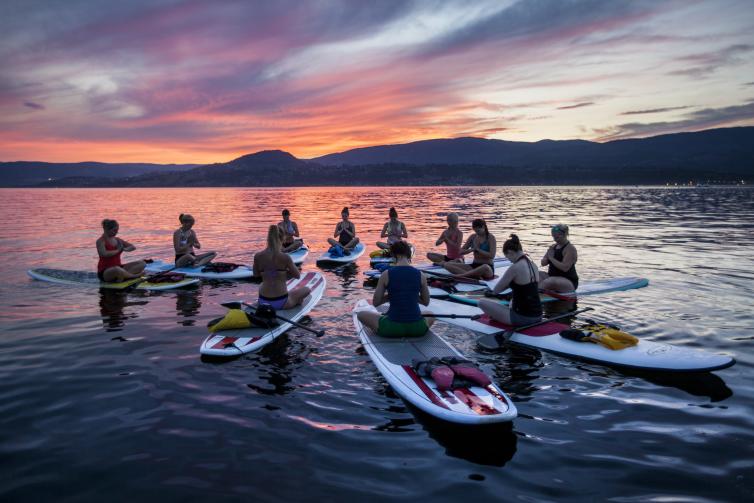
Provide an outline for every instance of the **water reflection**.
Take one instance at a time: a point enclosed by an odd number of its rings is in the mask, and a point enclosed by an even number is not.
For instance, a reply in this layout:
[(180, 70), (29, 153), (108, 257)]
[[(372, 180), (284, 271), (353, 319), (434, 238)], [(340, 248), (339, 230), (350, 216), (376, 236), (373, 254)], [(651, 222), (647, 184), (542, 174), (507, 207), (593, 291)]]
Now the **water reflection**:
[(194, 326), (196, 322), (195, 318), (199, 312), (202, 305), (201, 298), (201, 290), (199, 289), (176, 292), (176, 311), (178, 315), (178, 319), (177, 323), (187, 327)]
[(149, 303), (148, 299), (140, 300), (133, 300), (140, 295), (144, 297), (142, 293), (126, 292), (111, 289), (103, 288), (99, 290), (99, 303), (102, 322), (106, 332), (114, 332), (123, 330), (127, 319), (134, 319), (138, 317), (137, 310), (133, 310), (127, 314), (124, 308), (132, 306), (143, 306)]

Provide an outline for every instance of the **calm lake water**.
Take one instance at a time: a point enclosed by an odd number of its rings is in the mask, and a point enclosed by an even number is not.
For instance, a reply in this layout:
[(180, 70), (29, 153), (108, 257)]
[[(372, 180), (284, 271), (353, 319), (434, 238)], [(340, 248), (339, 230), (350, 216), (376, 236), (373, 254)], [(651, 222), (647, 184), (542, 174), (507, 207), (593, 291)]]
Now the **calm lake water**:
[[(1, 501), (154, 500), (313, 500), (346, 501), (406, 500), (603, 501), (745, 501), (754, 498), (754, 324), (754, 191), (746, 188), (428, 188), (0, 190), (0, 269), (0, 419)], [(250, 283), (205, 283), (193, 290), (157, 293), (117, 293), (30, 281), (24, 270), (34, 267), (94, 269), (101, 218), (117, 218), (122, 236), (139, 248), (130, 257), (172, 258), (171, 237), (180, 212), (192, 212), (203, 248), (220, 252), (218, 260), (250, 262), (253, 251), (262, 247), (267, 224), (277, 222), (282, 207), (290, 209), (313, 253), (302, 268), (313, 271), (343, 207), (348, 205), (362, 240), (374, 243), (390, 206), (396, 206), (421, 256), (432, 249), (448, 211), (459, 211), (466, 235), (472, 218), (485, 217), (499, 242), (514, 230), (537, 259), (550, 243), (549, 224), (570, 223), (582, 279), (638, 275), (650, 278), (648, 288), (581, 299), (580, 307), (593, 306), (595, 318), (615, 323), (639, 337), (736, 355), (736, 366), (713, 374), (674, 376), (634, 374), (516, 347), (496, 356), (475, 352), (475, 334), (440, 323), (437, 331), (493, 375), (521, 412), (511, 427), (475, 429), (448, 426), (414, 415), (386, 384), (361, 347), (349, 316), (354, 302), (373, 293), (363, 286), (363, 272), (369, 268), (366, 254), (354, 267), (325, 271), (328, 291), (311, 315), (314, 326), (328, 331), (322, 339), (295, 329), (260, 352), (222, 363), (203, 363), (198, 352), (208, 321), (223, 314), (222, 301), (255, 299), (257, 285)]]

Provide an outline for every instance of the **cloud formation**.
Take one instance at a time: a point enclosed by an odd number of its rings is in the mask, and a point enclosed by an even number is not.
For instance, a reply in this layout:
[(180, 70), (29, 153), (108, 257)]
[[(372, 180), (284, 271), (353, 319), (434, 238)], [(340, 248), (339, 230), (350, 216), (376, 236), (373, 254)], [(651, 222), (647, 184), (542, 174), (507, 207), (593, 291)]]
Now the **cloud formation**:
[[(754, 5), (742, 0), (726, 0), (721, 4), (674, 1), (605, 2), (600, 0), (481, 0), (472, 3), (450, 0), (387, 0), (369, 3), (335, 0), (326, 2), (274, 1), (137, 0), (106, 4), (98, 0), (4, 2), (0, 25), (0, 160), (30, 159), (56, 161), (101, 160), (105, 161), (218, 162), (261, 149), (280, 148), (306, 158), (356, 147), (442, 137), (474, 136), (520, 140), (627, 137), (696, 127), (746, 123), (745, 113), (694, 114), (747, 107), (754, 64), (754, 47), (749, 43), (754, 21)], [(620, 116), (654, 114), (655, 122), (623, 124)], [(676, 114), (691, 107), (698, 110), (680, 120)]]

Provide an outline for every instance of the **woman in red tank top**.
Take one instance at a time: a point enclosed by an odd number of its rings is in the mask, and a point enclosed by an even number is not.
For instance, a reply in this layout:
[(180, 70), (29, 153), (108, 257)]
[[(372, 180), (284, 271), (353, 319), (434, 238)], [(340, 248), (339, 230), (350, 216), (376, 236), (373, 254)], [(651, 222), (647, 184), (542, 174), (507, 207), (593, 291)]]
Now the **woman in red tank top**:
[(102, 221), (103, 235), (97, 240), (96, 245), (99, 257), (97, 268), (97, 274), (100, 280), (104, 282), (121, 282), (126, 280), (140, 277), (146, 265), (143, 260), (121, 264), (121, 255), (124, 251), (129, 252), (136, 249), (133, 245), (121, 239), (116, 237), (119, 229), (119, 224), (114, 220), (106, 219)]

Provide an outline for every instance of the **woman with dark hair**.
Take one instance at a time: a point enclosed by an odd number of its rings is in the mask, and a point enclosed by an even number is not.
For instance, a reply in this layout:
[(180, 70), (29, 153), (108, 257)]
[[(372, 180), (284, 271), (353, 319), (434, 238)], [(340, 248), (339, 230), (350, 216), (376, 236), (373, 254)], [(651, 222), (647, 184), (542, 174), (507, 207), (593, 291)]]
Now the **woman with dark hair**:
[(569, 226), (564, 224), (557, 224), (552, 226), (551, 233), (554, 241), (541, 261), (541, 266), (549, 266), (547, 273), (540, 272), (540, 287), (546, 290), (551, 290), (557, 292), (574, 292), (578, 288), (579, 278), (575, 266), (578, 259), (577, 249), (569, 240)]
[(282, 247), (278, 225), (270, 225), (268, 229), (267, 242), (267, 248), (255, 254), (253, 262), (253, 273), (256, 278), (261, 276), (262, 280), (259, 290), (259, 304), (266, 304), (275, 309), (287, 309), (300, 305), (310, 292), (309, 287), (300, 287), (288, 292), (286, 284), (288, 277), (299, 278), (301, 273), (293, 262), (292, 258), (281, 250)]
[(290, 219), (290, 211), (287, 209), (283, 209), (282, 214), (283, 220), (277, 224), (281, 235), (282, 249), (283, 252), (288, 253), (295, 251), (303, 246), (303, 241), (300, 237), (299, 229), (296, 223)]
[(496, 252), (496, 237), (489, 232), (485, 219), (474, 219), (472, 223), (473, 234), (467, 240), (461, 250), (462, 256), (473, 252), (473, 260), (472, 264), (466, 264), (454, 262), (443, 262), (442, 266), (457, 277), (475, 278), (488, 280), (494, 278), (494, 259)]
[(375, 331), (379, 335), (385, 337), (420, 337), (424, 335), (435, 321), (433, 317), (421, 314), (419, 304), (427, 306), (430, 300), (426, 277), (417, 269), (410, 265), (411, 248), (405, 241), (397, 241), (391, 245), (390, 250), (396, 260), (396, 264), (381, 274), (372, 300), (375, 307), (390, 301), (389, 309), (384, 316), (374, 312), (364, 311), (358, 312), (358, 318), (361, 323)]
[[(348, 207), (344, 207), (341, 213), (342, 221), (337, 224), (335, 228), (334, 237), (327, 240), (331, 246), (340, 246), (350, 252), (360, 241), (356, 234), (355, 224), (349, 220), (349, 211)], [(338, 238), (337, 241), (333, 238)]]
[(503, 254), (512, 264), (506, 271), (493, 289), (493, 293), (499, 293), (509, 288), (512, 290), (512, 299), (509, 307), (490, 299), (480, 299), (478, 306), (494, 320), (516, 327), (536, 323), (542, 320), (542, 306), (539, 295), (538, 270), (536, 266), (524, 251), (517, 235), (511, 234), (510, 239), (506, 240), (503, 246)]
[(392, 206), (389, 211), (389, 219), (383, 226), (380, 237), (383, 238), (387, 238), (386, 242), (377, 241), (376, 246), (384, 250), (389, 250), (392, 244), (403, 240), (408, 237), (407, 230), (403, 222), (399, 221), (397, 210)]
[(207, 264), (216, 256), (216, 252), (207, 252), (199, 255), (195, 255), (194, 248), (201, 249), (196, 233), (192, 228), (195, 222), (194, 218), (189, 214), (182, 214), (178, 218), (182, 226), (174, 232), (173, 241), (175, 252), (175, 264), (176, 268), (185, 267), (200, 267)]
[(135, 250), (135, 246), (128, 242), (116, 237), (119, 230), (119, 225), (116, 220), (106, 219), (102, 220), (103, 233), (96, 242), (96, 246), (99, 258), (97, 268), (97, 274), (100, 281), (107, 282), (121, 282), (126, 280), (140, 277), (147, 263), (142, 260), (131, 262), (124, 264), (121, 263), (121, 254), (124, 252), (130, 252)]

